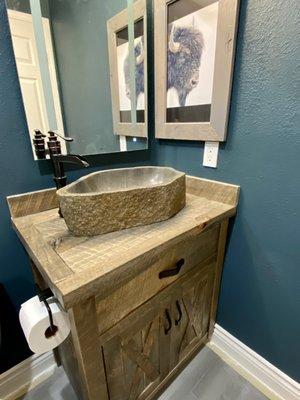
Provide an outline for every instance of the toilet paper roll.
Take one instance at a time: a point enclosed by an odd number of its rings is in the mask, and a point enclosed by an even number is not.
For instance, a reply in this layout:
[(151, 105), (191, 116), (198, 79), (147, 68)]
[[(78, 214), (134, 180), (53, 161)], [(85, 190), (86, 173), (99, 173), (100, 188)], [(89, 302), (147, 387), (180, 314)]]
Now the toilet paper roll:
[(41, 354), (53, 349), (63, 342), (66, 339), (70, 332), (70, 327), (68, 315), (62, 308), (58, 301), (53, 296), (47, 300), (52, 312), (54, 325), (58, 328), (55, 335), (51, 336), (49, 317), (45, 304), (39, 300), (38, 296), (35, 296), (22, 304), (19, 315), (19, 320), (29, 346), (32, 351), (37, 354)]

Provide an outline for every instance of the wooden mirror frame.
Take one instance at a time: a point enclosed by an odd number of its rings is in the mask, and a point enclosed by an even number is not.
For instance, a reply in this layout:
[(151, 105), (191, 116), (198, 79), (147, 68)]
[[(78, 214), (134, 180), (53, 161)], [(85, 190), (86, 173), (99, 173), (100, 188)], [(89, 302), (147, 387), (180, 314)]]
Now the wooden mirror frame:
[(110, 81), (112, 104), (113, 126), (115, 135), (129, 136), (134, 137), (143, 137), (147, 138), (148, 134), (148, 96), (147, 73), (147, 15), (146, 0), (136, 0), (133, 6), (134, 22), (143, 19), (144, 41), (144, 49), (145, 53), (144, 58), (144, 85), (145, 107), (145, 122), (133, 124), (134, 123), (125, 123), (120, 121), (119, 82), (117, 52), (117, 33), (128, 26), (128, 10), (125, 9), (107, 21), (108, 50), (109, 54)]
[[(189, 140), (208, 141), (225, 141), (226, 137), (232, 84), (232, 77), (234, 62), (237, 25), (239, 6), (239, 0), (219, 0), (215, 57), (210, 122), (170, 123), (166, 123), (167, 96), (167, 7), (175, 0), (154, 0), (154, 21), (155, 27), (154, 31), (155, 53), (155, 106), (156, 138), (163, 139)], [(213, 3), (212, 1), (203, 0), (203, 6)]]

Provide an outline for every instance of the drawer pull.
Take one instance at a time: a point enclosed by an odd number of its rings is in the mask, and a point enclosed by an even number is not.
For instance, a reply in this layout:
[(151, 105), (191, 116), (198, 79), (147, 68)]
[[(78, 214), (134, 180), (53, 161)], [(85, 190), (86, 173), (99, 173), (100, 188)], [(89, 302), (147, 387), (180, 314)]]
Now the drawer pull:
[(176, 304), (177, 310), (179, 315), (178, 319), (175, 319), (175, 326), (179, 325), (180, 322), (182, 318), (182, 312), (179, 301), (177, 299)]
[(167, 270), (161, 271), (159, 274), (159, 279), (161, 279), (177, 275), (180, 271), (185, 262), (185, 260), (183, 259), (179, 259), (181, 260), (177, 261), (175, 268)]
[(168, 310), (166, 308), (165, 313), (165, 315), (168, 323), (168, 327), (164, 329), (165, 335), (167, 335), (171, 329), (172, 327), (172, 321)]

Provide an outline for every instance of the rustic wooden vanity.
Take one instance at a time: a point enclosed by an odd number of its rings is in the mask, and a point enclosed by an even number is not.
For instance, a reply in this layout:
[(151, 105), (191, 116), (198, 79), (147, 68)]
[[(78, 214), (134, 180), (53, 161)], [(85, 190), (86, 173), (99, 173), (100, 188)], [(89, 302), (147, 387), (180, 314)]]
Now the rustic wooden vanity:
[(71, 323), (71, 335), (58, 349), (59, 357), (80, 399), (103, 400), (155, 399), (211, 337), (214, 326), (229, 217), (235, 216), (239, 193), (238, 186), (187, 176), (187, 206), (174, 217), (166, 221), (91, 237), (71, 237), (63, 220), (58, 215), (55, 189), (8, 197), (13, 226), (31, 258), (35, 280), (43, 287), (49, 287), (69, 314)]

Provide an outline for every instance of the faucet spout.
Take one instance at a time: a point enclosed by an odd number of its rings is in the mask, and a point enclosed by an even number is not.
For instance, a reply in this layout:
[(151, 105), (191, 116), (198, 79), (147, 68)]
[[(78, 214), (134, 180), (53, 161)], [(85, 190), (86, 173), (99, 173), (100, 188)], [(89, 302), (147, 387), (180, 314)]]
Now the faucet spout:
[(56, 185), (57, 189), (59, 189), (67, 185), (67, 178), (65, 174), (64, 167), (64, 163), (67, 163), (77, 165), (85, 168), (89, 166), (89, 164), (85, 158), (79, 155), (68, 154), (64, 155), (60, 154), (54, 154), (50, 151), (50, 157), (52, 162), (54, 173), (54, 181)]
[(52, 157), (56, 162), (63, 163), (68, 163), (77, 165), (85, 167), (85, 168), (89, 166), (89, 164), (85, 158), (80, 155), (66, 154), (67, 155), (57, 154), (53, 154)]

